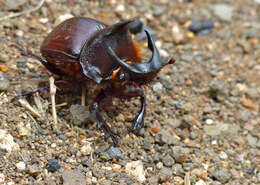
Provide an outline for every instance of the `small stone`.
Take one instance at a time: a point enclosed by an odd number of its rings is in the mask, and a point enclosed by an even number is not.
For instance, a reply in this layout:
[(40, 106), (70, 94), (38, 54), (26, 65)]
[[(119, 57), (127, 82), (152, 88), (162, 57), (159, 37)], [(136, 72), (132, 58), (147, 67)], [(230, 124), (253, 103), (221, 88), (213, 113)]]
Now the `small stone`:
[(240, 98), (240, 103), (245, 107), (252, 110), (253, 108), (254, 110), (254, 106), (255, 107), (253, 103), (250, 99), (246, 98)]
[(174, 158), (176, 162), (180, 163), (184, 163), (186, 161), (189, 154), (189, 150), (188, 148), (184, 148), (180, 146), (175, 146), (173, 147), (172, 148), (172, 155)]
[(68, 13), (69, 14), (64, 14), (59, 16), (55, 21), (54, 25), (56, 26), (64, 21), (73, 17), (75, 17), (73, 15)]
[(62, 174), (63, 184), (64, 185), (74, 185), (72, 184), (79, 185), (85, 185), (86, 183), (86, 177), (78, 170), (64, 170)]
[(8, 134), (6, 130), (4, 130), (0, 129), (0, 149), (1, 149), (8, 152), (17, 151), (19, 150), (19, 146), (18, 144), (14, 142), (13, 137), (12, 135)]
[(0, 63), (0, 71), (4, 72), (8, 72), (8, 69), (5, 65), (1, 65)]
[(38, 174), (42, 172), (42, 169), (40, 165), (38, 164), (34, 164), (32, 165), (28, 165), (28, 170), (29, 174), (33, 176), (37, 176)]
[(112, 164), (112, 170), (115, 172), (120, 172), (121, 170), (121, 165), (117, 164)]
[(160, 132), (161, 128), (161, 126), (157, 124), (153, 125), (152, 124), (151, 128), (150, 128), (153, 133), (157, 133)]
[(196, 34), (201, 34), (203, 31), (207, 30), (211, 31), (214, 27), (214, 22), (212, 20), (208, 20), (204, 21), (193, 20), (189, 27), (189, 30), (195, 33)]
[(25, 170), (26, 169), (26, 165), (22, 160), (20, 163), (19, 161), (16, 165), (17, 169), (21, 171)]
[(9, 84), (10, 84), (8, 79), (6, 79), (1, 71), (0, 72), (0, 91), (4, 91), (8, 90), (9, 86)]
[(159, 52), (162, 57), (167, 58), (169, 57), (169, 53), (167, 51), (163, 49), (159, 49)]
[(121, 13), (119, 12), (124, 12), (125, 10), (125, 6), (123, 4), (119, 4), (115, 9), (116, 12)]
[(191, 171), (191, 176), (195, 176), (201, 179), (206, 180), (208, 176), (208, 175), (207, 171), (203, 169), (196, 168)]
[(49, 19), (48, 21), (48, 18), (40, 18), (39, 21), (40, 22), (44, 24), (48, 23)]
[(5, 63), (9, 61), (9, 56), (6, 54), (1, 54), (0, 57), (0, 62), (1, 62)]
[(226, 84), (224, 81), (211, 81), (209, 85), (210, 89), (210, 94), (212, 98), (216, 100), (221, 102), (225, 100), (228, 94)]
[(206, 183), (202, 180), (201, 179), (194, 184), (196, 185), (206, 185)]
[(115, 147), (111, 145), (108, 150), (105, 151), (111, 159), (116, 158), (118, 158), (123, 159), (124, 157), (124, 156), (119, 148)]
[(213, 4), (215, 5), (211, 5), (211, 8), (213, 12), (220, 20), (229, 22), (230, 21), (231, 21), (233, 14), (233, 7), (231, 5), (227, 4)]
[(5, 180), (5, 175), (2, 173), (0, 173), (0, 184), (4, 184)]
[(135, 161), (127, 163), (125, 169), (126, 173), (130, 175), (136, 177), (139, 182), (144, 183), (146, 179), (142, 161)]
[(183, 42), (185, 37), (184, 38), (184, 34), (182, 30), (178, 24), (175, 24), (172, 28), (172, 39), (175, 44), (179, 44)]
[(19, 8), (21, 6), (26, 3), (26, 0), (6, 0), (4, 4), (6, 5), (9, 10), (15, 10)]
[(235, 124), (224, 124), (220, 123), (222, 124), (212, 125), (204, 125), (204, 131), (207, 135), (214, 136), (220, 135), (220, 134), (228, 138), (232, 138), (237, 137), (239, 129), (240, 129), (240, 126)]
[(50, 172), (54, 172), (61, 168), (61, 167), (58, 160), (54, 159), (50, 159), (52, 160), (49, 160), (47, 166), (47, 170)]
[(81, 148), (80, 151), (83, 155), (91, 155), (89, 154), (93, 153), (94, 150), (93, 149), (91, 146), (91, 143), (89, 142), (85, 143), (84, 144)]
[(256, 147), (260, 148), (260, 139), (256, 137), (254, 137), (250, 134), (248, 134), (246, 138), (247, 138), (248, 144), (252, 147)]
[(223, 169), (219, 170), (215, 170), (217, 171), (213, 172), (213, 176), (219, 181), (222, 183), (226, 183), (230, 180), (231, 176), (231, 174), (227, 171)]
[(206, 119), (205, 123), (206, 121), (206, 124), (210, 125), (213, 124), (213, 120), (211, 119)]
[(162, 169), (163, 167), (163, 163), (162, 162), (158, 162), (156, 165), (157, 170), (158, 169)]
[(159, 93), (162, 91), (163, 87), (163, 86), (160, 82), (156, 82), (152, 87), (153, 91)]
[(174, 136), (174, 135), (167, 130), (162, 129), (158, 134), (160, 135), (161, 142), (169, 145), (177, 144), (178, 142), (178, 141)]
[(18, 132), (20, 136), (30, 136), (31, 134), (31, 127), (29, 123), (25, 126), (24, 123), (20, 122), (17, 127), (18, 127)]
[(70, 112), (72, 116), (73, 123), (76, 125), (81, 125), (85, 123), (91, 121), (92, 123), (93, 119), (93, 118), (90, 112), (88, 107), (86, 106), (79, 105), (75, 104), (76, 105), (71, 105), (70, 110)]
[(189, 31), (185, 33), (186, 38), (191, 39), (192, 39), (196, 36), (195, 35), (193, 32)]
[(174, 184), (179, 185), (185, 184), (184, 183), (184, 182), (183, 178), (179, 177), (180, 176), (176, 176), (173, 178)]
[(163, 164), (168, 167), (171, 167), (174, 163), (175, 162), (173, 158), (168, 154), (169, 155), (167, 155), (164, 157), (162, 159)]
[(157, 17), (161, 16), (165, 11), (165, 7), (161, 6), (155, 6), (155, 7), (153, 11), (153, 15)]
[(159, 174), (160, 180), (161, 182), (165, 182), (169, 180), (172, 176), (172, 170), (170, 168), (164, 167), (160, 170)]
[(219, 155), (220, 158), (224, 160), (228, 158), (228, 155), (223, 151), (221, 151)]

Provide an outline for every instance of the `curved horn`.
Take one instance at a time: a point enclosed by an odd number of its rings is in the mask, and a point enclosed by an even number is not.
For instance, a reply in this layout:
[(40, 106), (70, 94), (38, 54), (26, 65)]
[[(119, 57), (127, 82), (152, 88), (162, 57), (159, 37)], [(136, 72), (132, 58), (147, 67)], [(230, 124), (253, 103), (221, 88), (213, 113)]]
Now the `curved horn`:
[(138, 63), (134, 65), (133, 66), (126, 63), (125, 64), (125, 60), (121, 60), (115, 53), (111, 47), (108, 47), (108, 55), (123, 68), (128, 71), (132, 73), (142, 74), (146, 74), (153, 73), (159, 70), (162, 66), (162, 62), (160, 58), (160, 55), (150, 34), (146, 29), (145, 32), (147, 36), (148, 42), (148, 46), (151, 51), (152, 51), (152, 55), (151, 60), (140, 63)]

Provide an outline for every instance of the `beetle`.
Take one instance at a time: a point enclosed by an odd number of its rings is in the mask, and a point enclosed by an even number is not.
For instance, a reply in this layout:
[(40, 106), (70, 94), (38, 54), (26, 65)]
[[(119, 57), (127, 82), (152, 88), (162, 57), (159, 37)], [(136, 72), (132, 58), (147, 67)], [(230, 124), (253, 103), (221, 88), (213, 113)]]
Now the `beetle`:
[(168, 64), (174, 63), (175, 59), (170, 59), (167, 63), (163, 63), (150, 33), (146, 30), (144, 30), (147, 36), (148, 46), (152, 53), (152, 58), (148, 61), (142, 61), (143, 57), (140, 53), (141, 48), (131, 36), (131, 30), (136, 30), (135, 28), (142, 26), (141, 20), (135, 19), (125, 20), (109, 26), (99, 21), (90, 18), (74, 17), (63, 22), (53, 29), (44, 40), (40, 48), (41, 56), (36, 55), (28, 50), (20, 49), (22, 55), (33, 58), (38, 60), (52, 73), (69, 80), (73, 79), (73, 83), (80, 84), (86, 83), (95, 85), (101, 87), (99, 92), (92, 101), (90, 105), (90, 110), (97, 124), (97, 129), (102, 129), (105, 135), (105, 139), (111, 137), (115, 145), (118, 145), (118, 137), (104, 120), (101, 114), (101, 104), (107, 99), (114, 97), (121, 99), (129, 99), (133, 97), (140, 97), (141, 107), (133, 122), (132, 130), (137, 133), (143, 126), (146, 109), (146, 99), (143, 91), (142, 86), (153, 81), (159, 71)]

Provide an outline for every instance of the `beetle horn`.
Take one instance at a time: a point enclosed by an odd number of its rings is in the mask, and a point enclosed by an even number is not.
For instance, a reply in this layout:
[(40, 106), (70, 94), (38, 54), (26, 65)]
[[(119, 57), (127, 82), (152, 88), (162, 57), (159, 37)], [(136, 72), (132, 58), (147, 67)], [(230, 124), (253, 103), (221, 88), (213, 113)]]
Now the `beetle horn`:
[(152, 51), (152, 55), (151, 60), (140, 63), (138, 63), (134, 65), (130, 65), (125, 62), (125, 60), (121, 60), (115, 53), (111, 47), (108, 47), (108, 53), (111, 58), (121, 66), (125, 70), (135, 74), (146, 74), (155, 73), (159, 71), (163, 66), (163, 64), (160, 58), (160, 56), (159, 51), (158, 51), (152, 38), (150, 33), (146, 30), (145, 30), (148, 40), (148, 46), (151, 51)]
[(113, 25), (109, 26), (104, 33), (106, 35), (111, 35), (118, 32), (118, 30), (122, 29), (123, 27), (130, 23), (134, 22), (136, 20), (134, 19), (127, 19), (129, 20), (122, 21)]

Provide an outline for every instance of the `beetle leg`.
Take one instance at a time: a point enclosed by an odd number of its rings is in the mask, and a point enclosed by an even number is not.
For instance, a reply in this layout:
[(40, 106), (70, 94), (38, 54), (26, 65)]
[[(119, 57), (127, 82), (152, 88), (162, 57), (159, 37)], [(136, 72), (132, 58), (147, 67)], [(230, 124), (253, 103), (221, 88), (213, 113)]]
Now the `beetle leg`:
[(138, 114), (135, 118), (132, 126), (132, 130), (135, 132), (137, 132), (143, 127), (145, 112), (146, 114), (146, 99), (143, 92), (142, 88), (138, 86), (135, 84), (126, 84), (123, 89), (116, 90), (114, 95), (119, 98), (127, 98), (136, 97), (140, 97), (141, 104), (141, 108)]
[(97, 129), (102, 129), (105, 135), (105, 139), (106, 141), (108, 137), (111, 137), (113, 141), (114, 145), (118, 146), (118, 137), (105, 122), (102, 117), (99, 106), (100, 102), (103, 101), (106, 96), (104, 91), (101, 91), (96, 98), (90, 108), (90, 110), (94, 118), (97, 122)]
[(84, 106), (85, 106), (86, 102), (86, 88), (87, 90), (86, 82), (83, 82), (82, 85), (82, 90), (81, 101), (81, 105)]
[(140, 95), (141, 107), (141, 108), (137, 116), (136, 117), (134, 122), (132, 126), (132, 130), (138, 132), (143, 126), (145, 113), (146, 111), (146, 99), (143, 93)]

